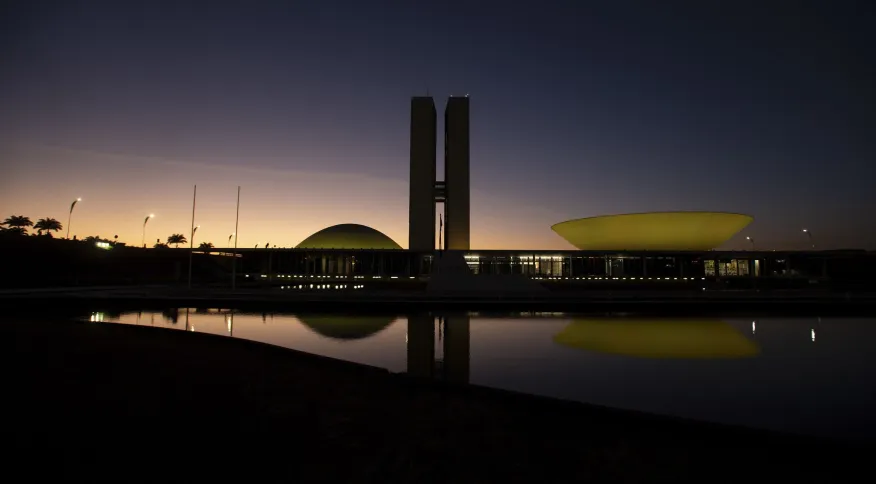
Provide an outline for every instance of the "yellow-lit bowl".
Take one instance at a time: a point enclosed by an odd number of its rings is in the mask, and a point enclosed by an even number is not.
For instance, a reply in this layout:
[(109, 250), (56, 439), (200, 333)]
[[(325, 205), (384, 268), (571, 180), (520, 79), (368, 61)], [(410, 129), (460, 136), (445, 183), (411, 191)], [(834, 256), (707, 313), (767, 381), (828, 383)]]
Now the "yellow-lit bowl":
[(613, 215), (576, 219), (552, 225), (552, 230), (579, 249), (584, 250), (693, 250), (700, 251), (709, 250), (721, 245), (753, 221), (751, 216), (741, 214), (717, 212), (656, 212), (650, 213)]

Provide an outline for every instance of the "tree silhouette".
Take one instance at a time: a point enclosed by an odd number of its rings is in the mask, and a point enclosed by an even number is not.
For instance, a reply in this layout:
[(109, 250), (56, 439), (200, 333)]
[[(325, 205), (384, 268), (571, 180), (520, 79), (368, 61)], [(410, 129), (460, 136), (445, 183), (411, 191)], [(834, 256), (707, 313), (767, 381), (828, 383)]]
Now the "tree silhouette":
[(167, 238), (167, 244), (174, 244), (175, 248), (178, 248), (178, 245), (182, 243), (183, 244), (187, 242), (187, 238), (182, 234), (173, 234)]
[(11, 233), (15, 233), (23, 235), (27, 233), (27, 227), (33, 226), (33, 222), (31, 221), (29, 217), (18, 215), (14, 215), (9, 217), (5, 220), (0, 225), (5, 225), (9, 228), (7, 230)]
[(158, 249), (164, 249), (168, 248), (168, 245), (163, 243), (157, 242), (156, 242), (153, 247), (153, 248)]
[(83, 242), (90, 243), (94, 243), (99, 242), (103, 240), (98, 236), (88, 236), (83, 239)]
[(55, 219), (51, 218), (44, 218), (39, 220), (33, 227), (38, 230), (38, 234), (42, 235), (42, 232), (45, 231), (47, 236), (51, 237), (51, 231), (60, 231), (62, 228), (62, 224)]
[(202, 242), (199, 246), (198, 248), (202, 250), (208, 250), (214, 248), (214, 246), (212, 243), (208, 242)]
[(21, 236), (26, 235), (26, 229), (19, 227), (12, 227), (8, 228), (0, 226), (0, 234), (6, 235), (10, 235)]

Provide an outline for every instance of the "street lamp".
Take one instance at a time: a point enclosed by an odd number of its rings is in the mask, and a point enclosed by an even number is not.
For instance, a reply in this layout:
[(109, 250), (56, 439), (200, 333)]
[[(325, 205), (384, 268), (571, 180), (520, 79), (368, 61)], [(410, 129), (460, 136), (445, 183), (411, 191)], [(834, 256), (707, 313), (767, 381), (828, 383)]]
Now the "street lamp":
[(142, 241), (142, 245), (145, 249), (146, 248), (145, 239), (146, 229), (146, 225), (151, 218), (154, 218), (154, 214), (150, 214), (144, 219), (143, 226)]
[(812, 234), (810, 230), (804, 228), (804, 229), (801, 231), (807, 235), (809, 242), (812, 248), (815, 249), (815, 246), (812, 239)]
[(194, 248), (193, 247), (195, 235), (197, 231), (200, 227), (200, 225), (198, 225), (193, 228), (191, 236), (190, 247)]
[(227, 246), (230, 246), (231, 239), (234, 237), (235, 233), (232, 233), (228, 238)]
[(754, 250), (755, 246), (754, 244), (754, 240), (752, 237), (748, 236), (745, 239), (749, 241), (751, 245), (751, 249)]
[(75, 206), (78, 202), (82, 200), (81, 198), (77, 198), (77, 199), (73, 201), (71, 205), (69, 210), (68, 219), (67, 230), (66, 239), (69, 239), (71, 221), (72, 219), (72, 213)]

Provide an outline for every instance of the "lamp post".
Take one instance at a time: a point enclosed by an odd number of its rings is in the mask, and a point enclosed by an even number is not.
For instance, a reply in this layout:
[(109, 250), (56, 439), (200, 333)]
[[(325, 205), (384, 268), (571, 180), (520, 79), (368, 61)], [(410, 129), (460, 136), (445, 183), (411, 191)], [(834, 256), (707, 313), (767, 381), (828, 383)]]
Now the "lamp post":
[(815, 245), (813, 242), (812, 238), (812, 234), (810, 230), (804, 228), (802, 231), (802, 232), (806, 234), (808, 238), (808, 240), (813, 250), (814, 248), (815, 250)]
[(751, 245), (751, 249), (754, 250), (755, 246), (754, 244), (754, 240), (752, 237), (748, 236), (745, 239), (749, 241)]
[(72, 213), (75, 206), (78, 202), (82, 200), (81, 198), (77, 198), (77, 199), (73, 201), (71, 205), (69, 210), (68, 219), (67, 230), (66, 239), (69, 239), (71, 220), (72, 222)]
[(142, 244), (143, 248), (146, 248), (145, 239), (146, 229), (146, 225), (151, 218), (154, 218), (154, 214), (149, 214), (144, 220), (143, 225), (142, 240)]
[(228, 238), (227, 246), (230, 246), (231, 240), (234, 237), (235, 233), (232, 233)]

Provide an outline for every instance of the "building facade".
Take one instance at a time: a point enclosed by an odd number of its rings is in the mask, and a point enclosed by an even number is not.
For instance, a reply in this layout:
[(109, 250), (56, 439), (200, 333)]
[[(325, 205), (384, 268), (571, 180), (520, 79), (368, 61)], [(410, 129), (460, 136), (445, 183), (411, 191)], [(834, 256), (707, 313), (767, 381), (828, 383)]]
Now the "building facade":
[(445, 172), (443, 181), (436, 181), (436, 158), (437, 116), (434, 101), (431, 97), (414, 97), (411, 101), (409, 200), (409, 249), (415, 251), (431, 251), (435, 249), (436, 204), (444, 203), (443, 243), (442, 248), (457, 250), (470, 250), (469, 117), (469, 97), (449, 97), (445, 110), (444, 137), (444, 150)]
[(445, 200), (444, 204), (445, 214), (445, 248), (452, 250), (470, 250), (470, 186), (469, 163), (470, 159), (469, 98), (465, 97), (449, 97), (445, 111), (445, 137), (444, 141), (445, 167)]
[(435, 105), (432, 97), (413, 97), (411, 101), (410, 144), (409, 201), (409, 249), (416, 251), (430, 251), (435, 249), (435, 230), (436, 220), (435, 211), (436, 147), (437, 115)]

